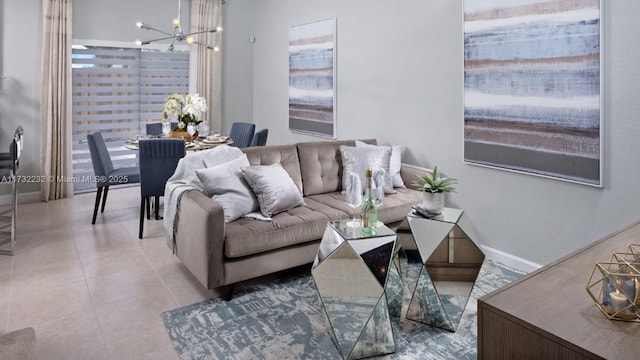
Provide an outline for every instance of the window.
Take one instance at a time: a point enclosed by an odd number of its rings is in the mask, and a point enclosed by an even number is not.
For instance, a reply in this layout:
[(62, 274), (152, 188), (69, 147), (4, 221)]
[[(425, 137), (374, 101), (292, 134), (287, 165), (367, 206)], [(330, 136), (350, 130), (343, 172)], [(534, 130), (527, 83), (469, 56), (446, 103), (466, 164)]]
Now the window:
[(102, 132), (115, 167), (131, 166), (136, 163), (136, 153), (124, 147), (124, 141), (133, 136), (144, 133), (146, 123), (161, 121), (164, 98), (173, 93), (188, 93), (189, 52), (163, 52), (156, 50), (149, 50), (102, 47), (74, 46), (72, 53), (72, 127), (73, 145), (72, 154), (74, 182), (74, 193), (96, 189), (92, 178), (94, 174), (86, 138), (88, 133), (98, 130)]

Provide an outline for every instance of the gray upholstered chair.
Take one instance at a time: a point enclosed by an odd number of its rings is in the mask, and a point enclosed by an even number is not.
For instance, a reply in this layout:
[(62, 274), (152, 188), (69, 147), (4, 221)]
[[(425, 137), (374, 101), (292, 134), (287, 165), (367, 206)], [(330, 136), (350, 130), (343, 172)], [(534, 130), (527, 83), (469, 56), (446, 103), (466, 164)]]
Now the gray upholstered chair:
[[(0, 167), (7, 167), (6, 165), (10, 165), (8, 167), (11, 167), (11, 163), (10, 161), (12, 157), (12, 156), (11, 152), (3, 152), (1, 153), (0, 154)], [(20, 147), (19, 151), (21, 151), (23, 146), (22, 141), (24, 134), (23, 127), (19, 124), (14, 133), (14, 138), (19, 137), (20, 139)]]
[(173, 175), (180, 159), (184, 157), (186, 153), (185, 143), (183, 139), (173, 138), (165, 139), (144, 139), (139, 141), (139, 152), (138, 156), (140, 169), (140, 183), (141, 197), (139, 231), (139, 238), (143, 238), (143, 234), (145, 211), (148, 220), (150, 217), (150, 198), (155, 197), (155, 218), (159, 220), (159, 197), (164, 195), (166, 181)]
[(162, 123), (157, 122), (155, 123), (147, 123), (146, 126), (146, 135), (156, 136), (161, 135), (163, 134), (162, 129)]
[(241, 122), (233, 122), (229, 137), (233, 140), (233, 146), (240, 148), (250, 147), (254, 135), (255, 129), (255, 124), (251, 123)]
[(265, 146), (267, 141), (268, 133), (268, 129), (265, 128), (256, 132), (254, 135), (250, 145), (251, 147), (256, 146)]
[(96, 182), (97, 190), (92, 221), (92, 224), (95, 224), (101, 196), (102, 195), (102, 201), (101, 212), (104, 212), (109, 186), (136, 183), (140, 183), (139, 168), (137, 167), (114, 168), (112, 161), (105, 142), (101, 132), (97, 131), (87, 135), (87, 138)]
[(18, 176), (19, 162), (21, 154), (23, 134), (16, 132), (9, 148), (10, 159), (6, 160), (0, 160), (0, 179), (2, 184), (11, 184), (11, 204), (0, 212), (0, 246), (4, 246), (9, 245), (8, 251), (4, 249), (0, 250), (0, 254), (5, 255), (14, 255), (15, 249), (17, 214), (17, 208), (18, 204), (17, 199), (18, 182), (16, 176)]

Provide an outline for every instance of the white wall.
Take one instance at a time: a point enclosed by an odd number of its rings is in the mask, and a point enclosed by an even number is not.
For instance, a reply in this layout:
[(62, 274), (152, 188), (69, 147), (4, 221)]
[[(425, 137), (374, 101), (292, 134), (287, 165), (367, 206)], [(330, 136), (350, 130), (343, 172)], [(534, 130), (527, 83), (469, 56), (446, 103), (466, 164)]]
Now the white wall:
[[(138, 29), (135, 25), (137, 21), (142, 21), (160, 30), (172, 33), (172, 20), (178, 17), (178, 0), (137, 0), (133, 1), (117, 0), (113, 1), (95, 0), (73, 0), (73, 7), (74, 14), (73, 23), (73, 39), (117, 41), (133, 44), (136, 39), (152, 39), (164, 37), (164, 34)], [(182, 26), (184, 32), (189, 31), (190, 0), (181, 0)], [(171, 41), (163, 41), (167, 44)]]
[[(0, 152), (8, 152), (10, 141), (17, 126), (21, 123), (25, 132), (25, 145), (26, 149), (22, 156), (21, 163), (21, 173), (34, 175), (39, 173), (40, 104), (40, 80), (41, 34), (42, 30), (41, 21), (41, 1), (35, 0), (2, 0), (0, 4), (0, 74), (6, 78), (0, 81)], [(39, 184), (33, 183), (24, 183), (20, 185), (20, 192), (39, 191)], [(0, 186), (0, 194), (8, 194), (11, 190), (6, 186)]]
[[(463, 63), (462, 2), (447, 0), (397, 0), (392, 2), (380, 0), (272, 0), (255, 2), (255, 21), (253, 28), (257, 40), (253, 47), (253, 118), (258, 128), (269, 127), (269, 144), (287, 143), (323, 139), (292, 133), (288, 129), (288, 26), (332, 17), (337, 17), (337, 134), (340, 139), (375, 137), (383, 144), (404, 144), (403, 161), (430, 167), (435, 165), (460, 181), (457, 192), (448, 198), (449, 205), (464, 208), (483, 245), (536, 263), (545, 264), (640, 218), (640, 192), (637, 187), (640, 170), (637, 148), (640, 137), (639, 103), (636, 99), (640, 82), (637, 60), (640, 56), (640, 31), (636, 20), (640, 15), (640, 2), (604, 1), (605, 60), (604, 189), (475, 166), (463, 163), (462, 67)], [(234, 23), (236, 19), (230, 12), (225, 19), (226, 24)], [(247, 0), (228, 0), (232, 6)], [(602, 260), (608, 259), (611, 254), (602, 254)], [(226, 57), (235, 58), (234, 54), (227, 52)]]

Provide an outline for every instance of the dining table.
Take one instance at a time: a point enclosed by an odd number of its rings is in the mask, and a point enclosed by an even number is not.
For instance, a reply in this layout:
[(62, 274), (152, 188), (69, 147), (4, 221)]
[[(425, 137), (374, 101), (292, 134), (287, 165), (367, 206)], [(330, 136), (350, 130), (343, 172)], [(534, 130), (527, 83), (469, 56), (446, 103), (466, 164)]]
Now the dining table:
[[(215, 140), (210, 140), (205, 136), (201, 136), (193, 141), (189, 142), (185, 142), (186, 149), (189, 153), (189, 151), (196, 151), (209, 149), (214, 148), (218, 146), (225, 145), (229, 145), (233, 144), (233, 140), (227, 136), (222, 136)], [(133, 138), (129, 139), (125, 141), (125, 148), (132, 150), (138, 150), (138, 144), (139, 140), (143, 139), (160, 138), (170, 138), (172, 137), (156, 136), (146, 136), (140, 135)]]

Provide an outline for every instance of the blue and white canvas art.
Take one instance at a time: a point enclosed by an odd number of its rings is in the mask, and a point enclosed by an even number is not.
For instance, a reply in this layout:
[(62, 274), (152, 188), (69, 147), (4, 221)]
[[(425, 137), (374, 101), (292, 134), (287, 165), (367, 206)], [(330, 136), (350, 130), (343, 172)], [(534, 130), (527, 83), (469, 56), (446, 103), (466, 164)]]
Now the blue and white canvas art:
[(601, 0), (464, 0), (464, 157), (467, 162), (598, 186), (602, 186), (602, 153), (601, 132), (602, 124), (601, 47)]
[(335, 128), (335, 44), (336, 18), (289, 27), (289, 130), (298, 132), (332, 138), (336, 137)]

